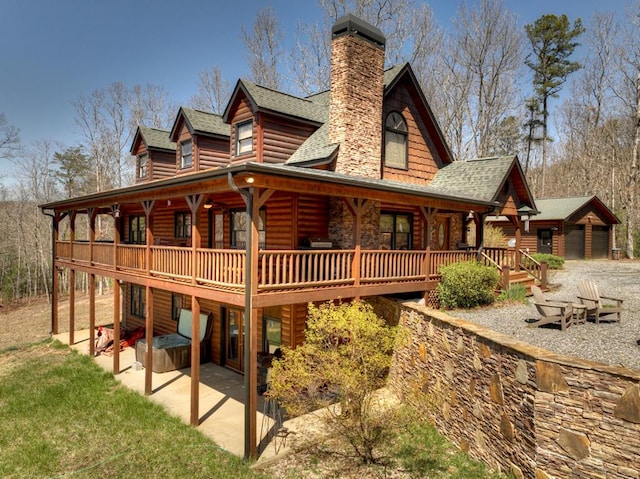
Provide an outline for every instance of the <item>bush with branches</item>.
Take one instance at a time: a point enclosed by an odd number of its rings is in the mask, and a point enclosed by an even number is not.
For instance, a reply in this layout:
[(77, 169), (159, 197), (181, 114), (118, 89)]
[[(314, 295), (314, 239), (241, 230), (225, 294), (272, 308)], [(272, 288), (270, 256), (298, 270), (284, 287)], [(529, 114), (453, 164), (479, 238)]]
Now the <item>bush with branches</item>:
[(468, 261), (445, 266), (440, 269), (442, 277), (437, 289), (441, 306), (448, 309), (463, 308), (472, 308), (478, 306), (492, 304), (495, 300), (495, 293), (500, 284), (500, 274), (495, 268), (483, 265), (475, 261)]
[(322, 417), (329, 430), (346, 439), (356, 456), (366, 463), (374, 463), (379, 459), (376, 455), (376, 447), (386, 440), (393, 431), (394, 413), (388, 410), (381, 411), (380, 395), (376, 394), (379, 389), (384, 387), (398, 336), (397, 328), (389, 326), (373, 312), (372, 307), (364, 302), (356, 301), (350, 303), (340, 304), (326, 303), (317, 307), (310, 303), (304, 344), (294, 349), (284, 348), (282, 358), (273, 363), (269, 393), (285, 410), (287, 414), (295, 416), (313, 411), (322, 411)]

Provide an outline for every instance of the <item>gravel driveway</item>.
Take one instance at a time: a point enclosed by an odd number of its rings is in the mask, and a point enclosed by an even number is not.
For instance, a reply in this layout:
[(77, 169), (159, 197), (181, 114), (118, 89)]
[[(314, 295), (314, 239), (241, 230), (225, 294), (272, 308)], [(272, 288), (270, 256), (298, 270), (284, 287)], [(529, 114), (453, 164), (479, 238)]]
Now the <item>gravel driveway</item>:
[(550, 272), (550, 291), (544, 294), (549, 299), (577, 301), (577, 282), (587, 279), (592, 280), (598, 284), (600, 294), (613, 297), (624, 299), (624, 309), (621, 322), (601, 322), (598, 326), (590, 319), (586, 324), (572, 326), (563, 331), (554, 327), (543, 327), (533, 328), (527, 327), (527, 321), (539, 317), (533, 303), (453, 311), (449, 314), (509, 335), (527, 343), (547, 349), (554, 352), (612, 365), (620, 365), (640, 371), (640, 347), (636, 341), (640, 339), (640, 261), (619, 261), (593, 260), (591, 261), (567, 261), (563, 270)]

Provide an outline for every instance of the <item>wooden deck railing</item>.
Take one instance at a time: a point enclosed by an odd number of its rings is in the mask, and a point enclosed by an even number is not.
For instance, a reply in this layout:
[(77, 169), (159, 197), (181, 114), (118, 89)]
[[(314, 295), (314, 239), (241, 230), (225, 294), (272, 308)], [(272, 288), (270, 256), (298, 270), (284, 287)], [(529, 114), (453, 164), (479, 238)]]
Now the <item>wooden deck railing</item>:
[[(172, 246), (150, 246), (151, 264), (147, 265), (147, 247), (143, 245), (117, 244), (115, 249), (116, 265), (113, 264), (114, 252), (114, 243), (97, 243), (93, 244), (93, 265), (98, 268), (113, 269), (139, 274), (148, 274), (178, 281), (190, 281), (194, 279), (199, 284), (240, 291), (246, 286), (246, 259), (244, 250), (197, 249), (194, 254), (191, 248)], [(352, 285), (356, 284), (356, 273), (352, 266), (357, 263), (355, 249), (343, 250), (260, 250), (257, 260), (258, 276), (258, 291), (298, 290), (325, 287)], [(478, 252), (474, 250), (436, 251), (412, 250), (363, 250), (360, 254), (359, 280), (361, 284), (381, 284), (395, 282), (431, 281), (440, 279), (440, 267), (454, 263), (477, 260)], [(56, 259), (74, 262), (89, 262), (91, 250), (88, 242), (73, 242), (73, 258), (71, 258), (71, 242), (57, 241), (56, 246)], [(505, 265), (511, 261), (512, 252), (497, 248), (485, 248), (482, 256), (487, 264)], [(535, 269), (527, 255), (521, 255), (527, 263), (526, 269)]]
[(262, 250), (259, 255), (258, 265), (259, 277), (259, 290), (287, 289), (312, 286), (316, 287), (341, 285), (353, 283), (353, 277), (351, 267), (355, 250), (312, 250), (290, 251)]
[(201, 283), (220, 286), (227, 288), (237, 288), (244, 287), (245, 283), (245, 251), (241, 250), (223, 250), (197, 249), (197, 265), (196, 280)]
[(146, 261), (145, 257), (146, 253), (146, 245), (127, 245), (119, 244), (117, 247), (117, 269), (144, 271), (146, 270)]
[(477, 259), (477, 251), (455, 250), (457, 251), (431, 251), (430, 256), (430, 266), (429, 270), (430, 274), (430, 279), (436, 279), (440, 277), (440, 268), (458, 262), (473, 261)]
[(93, 264), (97, 264), (101, 265), (112, 266), (114, 261), (113, 248), (114, 248), (113, 243), (98, 242), (93, 244), (93, 256), (92, 260)]
[(88, 262), (90, 261), (90, 245), (88, 242), (80, 241), (73, 241), (73, 253), (75, 261)]
[(412, 251), (398, 250), (391, 251), (385, 250), (366, 250), (361, 252), (361, 282), (402, 281), (423, 280), (427, 280), (427, 273), (425, 267), (426, 251)]
[(169, 276), (174, 279), (182, 280), (191, 279), (192, 275), (191, 263), (192, 261), (192, 249), (173, 246), (151, 246), (151, 265), (150, 272), (152, 275), (165, 276)]

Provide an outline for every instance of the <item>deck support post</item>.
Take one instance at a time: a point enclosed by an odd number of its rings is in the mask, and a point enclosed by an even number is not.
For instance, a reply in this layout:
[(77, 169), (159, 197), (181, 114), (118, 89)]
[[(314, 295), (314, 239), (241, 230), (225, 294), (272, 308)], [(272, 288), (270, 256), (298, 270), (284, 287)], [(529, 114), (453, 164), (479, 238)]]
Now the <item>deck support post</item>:
[[(145, 293), (145, 336), (147, 349), (145, 353), (145, 395), (152, 395), (153, 347), (153, 290), (147, 283)], [(152, 226), (152, 218), (151, 213), (155, 203), (154, 201), (145, 201), (142, 203), (145, 216), (145, 237), (146, 241), (145, 262), (146, 276), (150, 276), (152, 257), (151, 246), (154, 240)]]
[(146, 345), (147, 349), (145, 353), (145, 395), (152, 395), (152, 378), (153, 356), (153, 291), (151, 287), (147, 285), (145, 293), (145, 319), (146, 341)]
[(59, 238), (59, 228), (60, 214), (56, 211), (53, 216), (53, 230), (52, 261), (51, 265), (52, 269), (52, 303), (51, 326), (51, 330), (52, 334), (59, 334), (59, 295), (60, 271), (55, 264), (57, 253), (57, 246)]
[[(190, 424), (194, 426), (198, 426), (200, 421), (199, 416), (199, 395), (200, 373), (200, 358), (201, 354), (200, 347), (200, 303), (198, 298), (192, 294), (191, 299), (192, 328), (191, 333), (191, 377), (190, 400)], [(196, 278), (199, 271), (199, 259), (197, 255), (197, 251), (201, 244), (200, 223), (198, 214), (198, 210), (205, 196), (201, 195), (192, 195), (185, 198), (191, 213), (191, 252), (192, 256), (191, 267), (191, 282), (194, 287), (197, 285)]]
[(69, 344), (71, 345), (75, 344), (75, 335), (74, 337), (75, 329), (75, 270), (71, 269), (69, 271)]
[[(121, 300), (121, 286), (119, 281), (114, 278), (113, 283), (113, 314), (114, 336), (114, 345), (120, 345), (120, 340)], [(116, 375), (120, 373), (120, 348), (115, 346), (113, 357), (113, 374)]]
[(190, 417), (190, 424), (194, 426), (198, 426), (200, 422), (199, 411), (199, 394), (200, 372), (200, 357), (201, 353), (200, 348), (200, 304), (199, 299), (195, 296), (191, 296), (192, 321), (191, 342), (191, 366)]
[[(95, 312), (96, 290), (95, 285), (96, 279), (96, 275), (92, 273), (89, 276), (89, 342), (90, 340), (89, 349), (89, 354), (93, 357), (95, 353), (95, 318), (96, 310)], [(114, 343), (115, 348), (119, 348), (119, 343)]]
[[(113, 282), (114, 300), (113, 304), (114, 332), (114, 344), (120, 344), (121, 312), (121, 282), (114, 277)], [(121, 237), (120, 232), (119, 211), (119, 207), (114, 205), (112, 208), (112, 214), (114, 219), (113, 238), (114, 247), (113, 252), (113, 265), (114, 271), (117, 271), (118, 257), (117, 250)], [(114, 348), (113, 363), (113, 374), (120, 374), (120, 348)]]
[[(257, 458), (257, 358), (257, 324), (258, 310), (253, 307), (254, 296), (257, 292), (257, 267), (259, 240), (258, 236), (259, 218), (259, 208), (272, 193), (271, 189), (266, 191), (260, 197), (254, 187), (239, 188), (231, 172), (228, 173), (228, 183), (231, 189), (241, 195), (246, 205), (246, 213), (248, 221), (246, 223), (246, 268), (244, 323), (244, 400), (245, 411), (244, 424), (244, 459), (253, 459)], [(254, 181), (246, 181), (249, 185)]]
[[(71, 345), (75, 344), (75, 270), (70, 267), (69, 276), (69, 344)], [(74, 249), (76, 222), (76, 211), (69, 211), (70, 235), (70, 258), (73, 262), (74, 255), (73, 251)]]
[[(92, 273), (89, 276), (89, 342), (89, 354), (93, 357), (95, 353), (95, 307), (96, 293), (95, 289), (96, 275)], [(93, 266), (94, 256), (94, 246), (96, 234), (95, 231), (95, 223), (97, 212), (96, 208), (89, 208), (87, 212), (89, 223), (89, 262), (90, 266)], [(119, 343), (113, 343), (119, 347)]]

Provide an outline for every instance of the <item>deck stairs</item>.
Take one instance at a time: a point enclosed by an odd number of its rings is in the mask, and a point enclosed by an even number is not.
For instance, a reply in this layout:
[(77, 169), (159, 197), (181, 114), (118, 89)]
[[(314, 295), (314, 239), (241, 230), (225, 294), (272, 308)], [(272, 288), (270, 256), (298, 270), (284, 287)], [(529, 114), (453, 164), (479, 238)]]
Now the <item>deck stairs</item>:
[(526, 271), (523, 270), (519, 271), (515, 271), (511, 270), (509, 273), (509, 286), (520, 285), (524, 285), (526, 292), (526, 296), (531, 296), (531, 286), (541, 284), (533, 276)]

